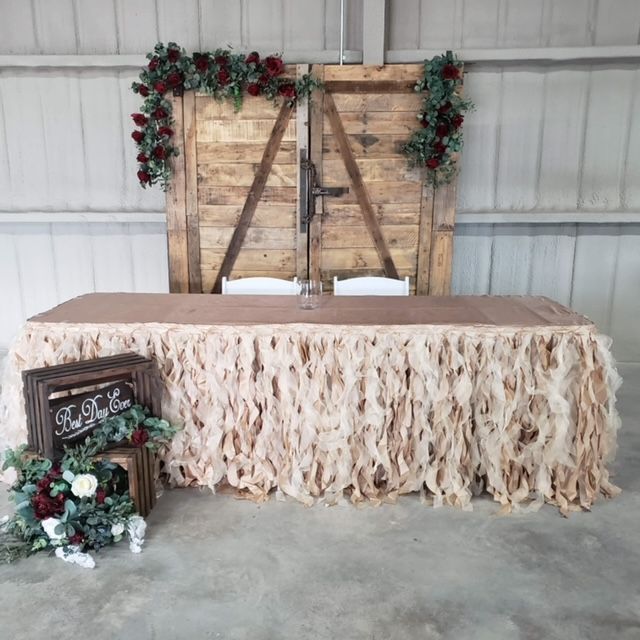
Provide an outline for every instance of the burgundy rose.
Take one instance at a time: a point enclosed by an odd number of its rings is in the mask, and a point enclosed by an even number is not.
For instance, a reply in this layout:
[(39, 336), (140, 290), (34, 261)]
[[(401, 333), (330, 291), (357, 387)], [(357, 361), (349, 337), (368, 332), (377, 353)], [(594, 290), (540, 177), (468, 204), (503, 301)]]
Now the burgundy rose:
[(134, 431), (131, 437), (131, 442), (134, 446), (138, 447), (142, 447), (148, 441), (149, 437), (147, 430), (143, 429), (138, 429)]
[(161, 160), (166, 159), (166, 148), (160, 145), (153, 149), (153, 154), (156, 159), (160, 159)]
[(153, 58), (152, 58), (148, 65), (148, 69), (152, 71), (155, 71), (159, 65), (160, 60), (156, 57), (155, 57)]
[(37, 489), (40, 493), (49, 491), (52, 480), (48, 474), (46, 476), (39, 480), (36, 484)]
[(442, 77), (447, 80), (452, 80), (460, 78), (460, 71), (455, 65), (451, 64), (445, 64), (442, 70)]
[(159, 81), (154, 84), (154, 89), (157, 93), (162, 94), (166, 93), (167, 89), (167, 84), (163, 81)]
[(150, 94), (149, 89), (146, 85), (142, 84), (138, 86), (138, 93), (144, 97), (146, 97)]
[(163, 107), (159, 107), (154, 110), (153, 115), (156, 119), (164, 119), (168, 117), (168, 113)]
[(183, 81), (183, 75), (177, 72), (173, 72), (168, 75), (166, 79), (168, 86), (172, 88), (181, 85)]
[(158, 129), (158, 135), (162, 136), (171, 137), (174, 133), (172, 129), (168, 127), (164, 126)]
[(250, 83), (252, 84), (247, 85), (247, 92), (252, 96), (258, 96), (260, 92), (260, 87), (259, 85), (255, 83)]
[(198, 57), (195, 61), (195, 66), (199, 72), (203, 73), (207, 71), (209, 66), (209, 61), (207, 56), (202, 55)]
[(448, 113), (451, 110), (452, 106), (451, 102), (446, 102), (445, 104), (440, 107), (439, 106), (438, 113), (440, 114), (444, 114)]
[(270, 56), (265, 59), (265, 63), (267, 71), (270, 76), (275, 77), (281, 75), (284, 71), (284, 64), (281, 58), (274, 56)]
[(57, 498), (54, 499), (44, 493), (40, 493), (32, 498), (32, 505), (34, 510), (34, 514), (37, 519), (41, 520), (58, 515), (63, 513), (65, 508), (64, 503), (65, 498), (63, 494), (59, 494)]
[(137, 173), (138, 180), (142, 183), (150, 183), (151, 178), (150, 174), (146, 171), (140, 169)]
[(77, 532), (69, 538), (69, 543), (75, 545), (79, 545), (83, 543), (85, 539), (85, 535), (81, 532)]
[(265, 86), (269, 83), (270, 79), (270, 77), (266, 74), (262, 74), (264, 75), (261, 75), (258, 81), (259, 85), (264, 87)]
[(446, 150), (446, 146), (441, 142), (436, 142), (433, 146), (434, 149), (437, 154), (440, 155), (444, 154)]
[(431, 158), (426, 161), (426, 165), (428, 168), (433, 170), (437, 168), (440, 164), (440, 163), (439, 159), (435, 158)]
[(453, 117), (451, 121), (454, 128), (457, 129), (461, 127), (464, 121), (464, 116), (461, 114), (457, 114), (457, 115)]
[(181, 55), (180, 51), (177, 49), (173, 49), (173, 48), (168, 50), (168, 54), (167, 57), (169, 62), (172, 63), (176, 63), (179, 59)]
[(446, 123), (441, 123), (437, 125), (436, 130), (436, 135), (441, 138), (446, 137), (449, 132), (449, 128)]
[(231, 78), (229, 72), (225, 69), (221, 69), (217, 74), (217, 78), (220, 85), (224, 86), (228, 84)]
[(131, 116), (134, 122), (137, 126), (145, 126), (148, 122), (148, 118), (141, 113), (133, 113), (135, 114), (131, 114)]
[(219, 56), (215, 56), (214, 61), (216, 64), (221, 65), (227, 65), (228, 63), (228, 57), (224, 55), (217, 55)]
[(421, 124), (423, 128), (427, 128), (429, 125), (429, 121), (424, 114), (421, 120)]
[(258, 52), (254, 51), (253, 50), (246, 58), (245, 62), (248, 64), (252, 63), (259, 64), (260, 60), (260, 56)]
[(280, 85), (279, 90), (280, 95), (287, 98), (292, 99), (296, 97), (296, 92), (295, 85), (291, 83)]
[(142, 164), (143, 164), (147, 163), (149, 159), (148, 156), (141, 152), (137, 156), (137, 161)]
[(98, 488), (96, 491), (96, 503), (99, 504), (103, 504), (105, 501), (106, 495), (106, 491), (102, 488)]
[(140, 143), (144, 139), (144, 135), (142, 131), (136, 130), (132, 132), (131, 136), (134, 140), (136, 143)]

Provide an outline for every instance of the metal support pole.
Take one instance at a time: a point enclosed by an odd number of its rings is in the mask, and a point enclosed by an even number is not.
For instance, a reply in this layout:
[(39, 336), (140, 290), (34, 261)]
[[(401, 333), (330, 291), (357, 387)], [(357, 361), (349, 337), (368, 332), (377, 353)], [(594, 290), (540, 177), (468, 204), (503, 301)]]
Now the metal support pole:
[(346, 4), (345, 0), (340, 0), (340, 35), (339, 58), (339, 64), (343, 65), (344, 61), (345, 39), (345, 14)]

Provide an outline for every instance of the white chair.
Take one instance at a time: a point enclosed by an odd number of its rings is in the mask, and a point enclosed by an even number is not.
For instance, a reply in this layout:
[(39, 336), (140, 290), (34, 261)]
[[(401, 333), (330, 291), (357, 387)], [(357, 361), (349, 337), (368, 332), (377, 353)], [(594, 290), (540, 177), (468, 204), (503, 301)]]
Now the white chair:
[(299, 291), (299, 286), (297, 278), (293, 278), (293, 282), (276, 278), (266, 277), (252, 277), (231, 281), (224, 277), (222, 277), (221, 294), (244, 295), (297, 295)]
[(333, 291), (335, 296), (353, 296), (366, 295), (373, 296), (377, 295), (384, 296), (409, 296), (409, 276), (403, 280), (399, 280), (383, 277), (358, 277), (339, 281), (337, 277), (334, 277), (334, 283)]

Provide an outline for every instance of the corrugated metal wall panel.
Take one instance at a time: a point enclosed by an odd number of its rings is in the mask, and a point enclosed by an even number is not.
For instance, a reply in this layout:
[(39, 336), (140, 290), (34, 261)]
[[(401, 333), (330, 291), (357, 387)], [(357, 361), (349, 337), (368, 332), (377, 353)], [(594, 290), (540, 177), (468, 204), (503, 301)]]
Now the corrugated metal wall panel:
[(408, 50), (442, 48), (517, 48), (554, 46), (625, 45), (638, 45), (638, 32), (640, 25), (640, 3), (635, 0), (390, 0), (388, 50)]

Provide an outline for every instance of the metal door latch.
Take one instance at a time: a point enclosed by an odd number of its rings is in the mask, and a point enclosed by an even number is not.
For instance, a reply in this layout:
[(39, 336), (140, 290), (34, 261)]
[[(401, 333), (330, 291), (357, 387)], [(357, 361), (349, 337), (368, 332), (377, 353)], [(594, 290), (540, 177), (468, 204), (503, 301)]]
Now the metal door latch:
[(320, 196), (339, 197), (349, 192), (349, 188), (345, 187), (323, 187), (317, 184), (317, 177), (316, 168), (313, 162), (308, 159), (306, 150), (302, 150), (300, 161), (300, 174), (301, 178), (300, 193), (300, 233), (307, 233), (308, 227), (316, 212), (316, 197)]

